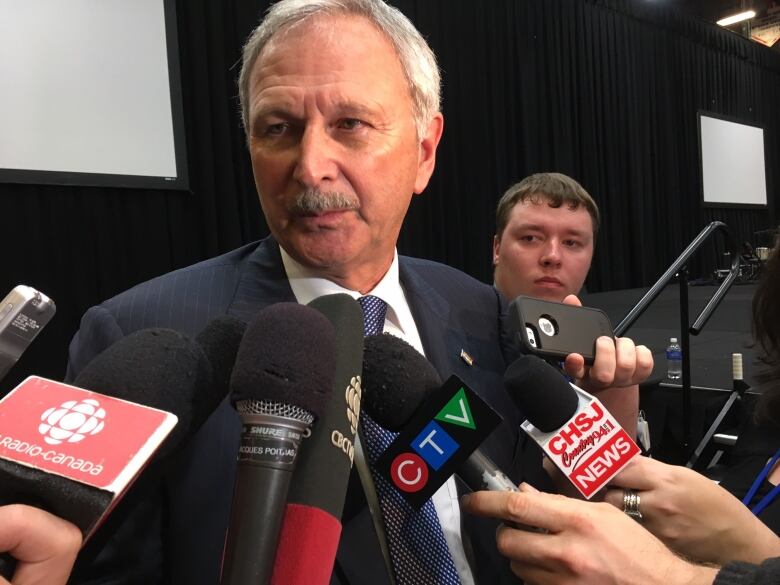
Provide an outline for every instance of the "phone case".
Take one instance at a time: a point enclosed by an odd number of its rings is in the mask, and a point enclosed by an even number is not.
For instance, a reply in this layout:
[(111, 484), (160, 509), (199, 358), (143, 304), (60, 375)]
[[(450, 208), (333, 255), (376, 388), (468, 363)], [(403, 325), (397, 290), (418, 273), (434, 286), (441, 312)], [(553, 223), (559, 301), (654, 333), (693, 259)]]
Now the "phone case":
[(595, 342), (597, 338), (604, 335), (614, 337), (613, 328), (607, 315), (600, 309), (574, 306), (522, 296), (518, 296), (509, 306), (509, 315), (510, 325), (516, 333), (519, 341), (526, 352), (545, 357), (550, 357), (562, 360), (571, 353), (582, 354), (587, 364), (592, 364), (595, 356)]

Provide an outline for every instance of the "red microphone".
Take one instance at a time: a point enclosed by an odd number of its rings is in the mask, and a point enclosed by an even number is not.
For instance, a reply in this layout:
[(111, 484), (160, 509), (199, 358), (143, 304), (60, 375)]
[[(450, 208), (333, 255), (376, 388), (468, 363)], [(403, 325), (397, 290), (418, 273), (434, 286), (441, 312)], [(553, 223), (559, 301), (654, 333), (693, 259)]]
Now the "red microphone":
[(354, 446), (361, 406), (361, 376), (363, 364), (363, 315), (359, 304), (347, 294), (321, 296), (307, 305), (320, 312), (331, 322), (336, 333), (335, 340), (336, 357), (334, 386), (329, 403), (309, 436), (303, 442), (288, 496), (271, 581), (275, 585), (326, 585), (330, 582), (342, 528), (341, 519), (349, 478), (354, 458)]

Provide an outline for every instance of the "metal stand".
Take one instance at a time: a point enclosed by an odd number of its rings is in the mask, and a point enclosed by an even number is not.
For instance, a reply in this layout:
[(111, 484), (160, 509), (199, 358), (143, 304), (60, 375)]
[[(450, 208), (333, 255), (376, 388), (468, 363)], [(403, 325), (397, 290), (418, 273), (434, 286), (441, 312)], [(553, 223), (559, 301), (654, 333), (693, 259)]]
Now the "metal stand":
[(712, 424), (709, 428), (686, 464), (687, 468), (694, 468), (698, 460), (701, 456), (705, 449), (712, 440), (722, 422), (730, 411), (735, 402), (742, 396), (745, 390), (733, 390), (729, 397)]
[(680, 340), (682, 355), (682, 396), (683, 418), (683, 452), (688, 453), (690, 448), (692, 403), (690, 360), (689, 304), (688, 293), (688, 268), (685, 266), (678, 272), (680, 317)]
[[(705, 227), (615, 328), (615, 336), (622, 336), (641, 315), (675, 275), (679, 276), (681, 338), (682, 360), (682, 388), (683, 434), (684, 449), (686, 456), (690, 454), (691, 390), (690, 359), (690, 334), (698, 335), (738, 276), (741, 258), (737, 244), (724, 222), (714, 221)], [(699, 315), (693, 325), (689, 327), (688, 284), (688, 274), (687, 263), (690, 258), (715, 231), (722, 231), (726, 239), (726, 243), (731, 253), (731, 270)]]

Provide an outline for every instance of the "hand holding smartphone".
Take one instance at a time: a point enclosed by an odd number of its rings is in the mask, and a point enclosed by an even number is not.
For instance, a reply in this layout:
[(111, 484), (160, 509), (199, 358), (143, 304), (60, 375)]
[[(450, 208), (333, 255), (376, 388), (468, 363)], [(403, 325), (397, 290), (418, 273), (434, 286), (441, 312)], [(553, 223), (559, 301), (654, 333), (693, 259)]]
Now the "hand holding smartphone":
[(570, 305), (523, 296), (519, 296), (509, 304), (509, 322), (516, 334), (521, 345), (526, 352), (545, 358), (552, 358), (563, 361), (570, 353), (581, 354), (589, 366), (595, 360), (595, 345), (597, 337), (606, 336), (614, 338), (613, 328), (607, 315), (598, 309)]

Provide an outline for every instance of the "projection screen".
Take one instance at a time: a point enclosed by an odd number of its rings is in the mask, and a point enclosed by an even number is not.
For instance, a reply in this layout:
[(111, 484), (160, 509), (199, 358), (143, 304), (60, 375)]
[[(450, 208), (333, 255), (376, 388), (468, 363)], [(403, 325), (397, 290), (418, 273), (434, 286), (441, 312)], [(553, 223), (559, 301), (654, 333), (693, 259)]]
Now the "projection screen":
[(174, 0), (0, 0), (0, 182), (8, 182), (187, 189), (187, 176)]
[(764, 132), (763, 128), (730, 120), (718, 115), (705, 112), (699, 112), (700, 147), (703, 205), (714, 207), (767, 207), (767, 194), (764, 147)]

